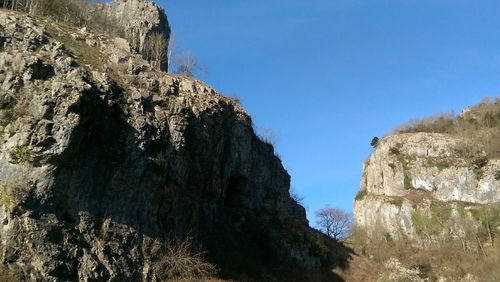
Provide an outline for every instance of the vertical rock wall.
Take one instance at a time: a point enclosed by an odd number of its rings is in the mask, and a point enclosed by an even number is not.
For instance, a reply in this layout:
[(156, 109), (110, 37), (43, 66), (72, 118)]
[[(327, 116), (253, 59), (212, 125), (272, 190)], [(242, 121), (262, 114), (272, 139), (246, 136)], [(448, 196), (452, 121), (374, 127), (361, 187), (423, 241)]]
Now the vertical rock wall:
[[(102, 5), (109, 17), (115, 20), (118, 25), (123, 29), (124, 36), (128, 39), (132, 47), (137, 53), (144, 53), (146, 38), (154, 33), (158, 33), (163, 34), (168, 43), (171, 32), (167, 17), (164, 10), (159, 6), (150, 0), (114, 0), (112, 3)], [(168, 61), (165, 61), (161, 66), (161, 70), (168, 70)]]

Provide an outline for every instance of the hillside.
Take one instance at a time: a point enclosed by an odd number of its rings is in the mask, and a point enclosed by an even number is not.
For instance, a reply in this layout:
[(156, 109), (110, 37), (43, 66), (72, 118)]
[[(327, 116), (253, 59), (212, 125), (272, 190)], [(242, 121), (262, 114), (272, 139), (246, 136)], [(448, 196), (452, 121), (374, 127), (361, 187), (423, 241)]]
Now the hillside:
[(31, 17), (23, 13), (0, 10), (0, 217), (3, 223), (0, 227), (1, 261), (7, 271), (21, 280), (54, 281), (160, 281), (172, 278), (171, 262), (177, 260), (168, 255), (172, 245), (188, 244), (188, 252), (200, 253), (219, 270), (217, 277), (262, 280), (306, 280), (329, 281), (337, 279), (329, 269), (347, 264), (348, 250), (308, 227), (304, 209), (289, 197), (290, 178), (270, 144), (263, 142), (255, 135), (250, 117), (235, 99), (225, 97), (201, 81), (165, 73), (152, 68), (127, 40), (41, 17)]
[[(357, 244), (364, 245), (371, 255), (380, 257), (380, 251), (386, 246), (383, 257), (390, 259), (390, 254), (407, 263), (415, 265), (419, 263), (427, 265), (434, 269), (435, 280), (439, 276), (453, 280), (468, 272), (483, 278), (479, 281), (494, 281), (499, 277), (499, 273), (481, 273), (479, 264), (489, 265), (483, 258), (488, 257), (498, 262), (500, 258), (498, 248), (495, 240), (500, 234), (500, 157), (498, 153), (498, 138), (500, 130), (500, 102), (495, 100), (482, 102), (458, 115), (439, 116), (410, 123), (401, 127), (375, 144), (376, 148), (364, 164), (360, 190), (355, 198), (355, 213)], [(452, 267), (446, 260), (447, 256), (461, 256)], [(452, 268), (447, 275), (437, 269)], [(478, 265), (469, 260), (477, 260)]]

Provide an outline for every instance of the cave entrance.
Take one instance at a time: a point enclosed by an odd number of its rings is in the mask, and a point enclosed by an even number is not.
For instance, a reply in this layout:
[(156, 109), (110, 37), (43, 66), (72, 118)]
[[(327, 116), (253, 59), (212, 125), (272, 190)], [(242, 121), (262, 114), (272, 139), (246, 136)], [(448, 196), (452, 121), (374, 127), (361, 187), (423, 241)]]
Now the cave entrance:
[(241, 205), (241, 194), (244, 186), (245, 180), (244, 176), (238, 175), (232, 175), (229, 180), (225, 196), (224, 206), (229, 208), (233, 208), (237, 207)]

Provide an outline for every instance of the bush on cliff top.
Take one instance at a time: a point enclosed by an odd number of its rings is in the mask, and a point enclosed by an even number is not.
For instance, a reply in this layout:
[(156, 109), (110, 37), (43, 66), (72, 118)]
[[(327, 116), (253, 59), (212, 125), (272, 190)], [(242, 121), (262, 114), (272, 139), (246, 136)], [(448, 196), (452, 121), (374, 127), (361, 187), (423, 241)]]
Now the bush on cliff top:
[(474, 144), (479, 144), (485, 151), (490, 158), (496, 158), (500, 157), (500, 97), (493, 100), (486, 99), (474, 107), (467, 109), (461, 114), (457, 116), (452, 113), (448, 113), (434, 116), (429, 118), (411, 121), (395, 129), (394, 133), (414, 133), (418, 132), (443, 133), (459, 136), (472, 140)]
[(65, 22), (77, 26), (83, 26), (90, 27), (101, 32), (105, 32), (120, 36), (119, 35), (119, 29), (114, 21), (106, 15), (104, 11), (95, 5), (89, 6), (93, 3), (103, 1), (79, 0), (0, 0), (0, 7), (6, 9), (15, 10), (27, 13), (34, 16), (39, 16), (46, 17), (58, 22)]

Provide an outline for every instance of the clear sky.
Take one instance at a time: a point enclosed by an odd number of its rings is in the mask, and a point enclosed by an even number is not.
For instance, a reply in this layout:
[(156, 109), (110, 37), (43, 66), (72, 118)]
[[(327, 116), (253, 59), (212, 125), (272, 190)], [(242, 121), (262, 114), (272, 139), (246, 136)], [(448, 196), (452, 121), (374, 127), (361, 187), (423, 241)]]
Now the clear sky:
[(314, 211), (326, 205), (352, 211), (353, 198), (359, 187), (363, 160), (371, 153), (370, 142), (373, 136), (381, 136), (407, 120), (453, 110), (459, 113), (463, 107), (477, 104), (484, 96), (500, 96), (500, 1), (466, 0), (313, 0), (309, 1), (301, 0), (159, 0), (159, 4), (165, 8), (171, 25), (181, 48), (190, 49), (207, 68), (208, 72), (201, 78), (226, 95), (239, 97), (257, 127), (271, 130), (276, 138), (276, 149), (292, 178), (292, 186), (303, 196), (309, 219), (313, 223)]

